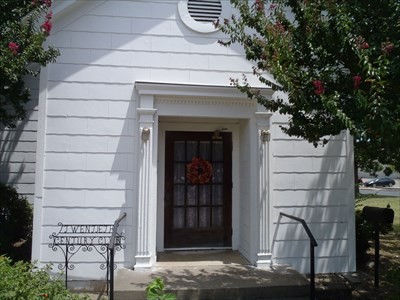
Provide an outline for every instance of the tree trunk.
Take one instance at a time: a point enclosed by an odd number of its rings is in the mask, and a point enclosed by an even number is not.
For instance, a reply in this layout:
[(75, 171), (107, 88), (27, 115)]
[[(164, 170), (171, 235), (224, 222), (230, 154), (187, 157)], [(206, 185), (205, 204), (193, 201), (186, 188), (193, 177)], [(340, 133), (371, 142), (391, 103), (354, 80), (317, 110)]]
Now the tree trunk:
[(357, 197), (360, 192), (359, 184), (358, 167), (358, 162), (356, 157), (357, 157), (355, 153), (356, 152), (356, 148), (354, 146), (354, 175), (355, 193), (355, 198), (357, 198)]

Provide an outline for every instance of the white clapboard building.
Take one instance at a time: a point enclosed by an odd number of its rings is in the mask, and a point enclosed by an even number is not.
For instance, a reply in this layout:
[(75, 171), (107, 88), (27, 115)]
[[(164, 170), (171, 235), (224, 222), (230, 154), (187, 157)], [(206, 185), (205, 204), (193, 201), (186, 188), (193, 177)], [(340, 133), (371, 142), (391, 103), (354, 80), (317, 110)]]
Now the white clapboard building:
[[(273, 91), (252, 77), (252, 69), (239, 46), (224, 47), (217, 42), (225, 36), (211, 24), (217, 18), (229, 17), (234, 12), (228, 0), (160, 0), (88, 1), (55, 1), (53, 27), (49, 42), (60, 49), (61, 54), (55, 63), (42, 70), (39, 82), (29, 82), (37, 87), (29, 119), (19, 125), (18, 134), (2, 131), (3, 144), (2, 164), (8, 171), (4, 179), (19, 187), (34, 203), (33, 259), (43, 263), (62, 263), (63, 254), (49, 247), (51, 233), (60, 231), (60, 224), (111, 224), (123, 213), (128, 214), (119, 227), (125, 234), (125, 248), (117, 252), (115, 258), (118, 267), (137, 270), (150, 269), (157, 263), (157, 254), (166, 250), (225, 249), (237, 250), (251, 263), (259, 267), (268, 267), (272, 264), (287, 264), (306, 274), (309, 270), (309, 240), (301, 225), (287, 218), (278, 219), (280, 212), (304, 218), (319, 244), (316, 250), (316, 272), (347, 272), (355, 270), (354, 180), (352, 138), (346, 133), (332, 137), (327, 146), (317, 148), (303, 140), (285, 135), (280, 128), (288, 119), (275, 113), (270, 113), (230, 85), (230, 78), (241, 78), (243, 74), (268, 97), (275, 97)], [(69, 271), (69, 276), (82, 279), (102, 278), (105, 272), (98, 268), (103, 259), (93, 252), (81, 251), (73, 257), (75, 268)], [(80, 227), (78, 230), (104, 233), (110, 228)], [(200, 17), (194, 7), (200, 1)]]

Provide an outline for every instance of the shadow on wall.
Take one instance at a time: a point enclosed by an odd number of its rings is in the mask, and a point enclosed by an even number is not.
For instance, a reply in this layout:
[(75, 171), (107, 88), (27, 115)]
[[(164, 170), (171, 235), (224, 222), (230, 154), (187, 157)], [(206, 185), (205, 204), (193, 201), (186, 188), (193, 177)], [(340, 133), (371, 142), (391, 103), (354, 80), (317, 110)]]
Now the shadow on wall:
[[(347, 269), (352, 265), (351, 260), (356, 259), (351, 252), (354, 236), (350, 227), (354, 222), (354, 213), (350, 213), (350, 206), (354, 208), (354, 192), (352, 188), (352, 166), (348, 165), (352, 158), (347, 156), (347, 147), (346, 133), (333, 137), (329, 143), (317, 151), (317, 155), (313, 156), (310, 143), (310, 154), (312, 166), (303, 166), (304, 170), (295, 174), (296, 185), (295, 189), (291, 194), (293, 199), (283, 206), (276, 205), (276, 221), (280, 211), (304, 219), (308, 225), (318, 244), (315, 250), (315, 264), (316, 272), (336, 272), (355, 271)], [(280, 224), (275, 228), (273, 244), (273, 252), (279, 255), (278, 260), (284, 260), (298, 270), (308, 273), (310, 265), (310, 243), (308, 237), (301, 224), (288, 218), (282, 217)]]
[(111, 168), (111, 176), (117, 176), (117, 180), (121, 183), (121, 186), (117, 185), (125, 195), (121, 197), (117, 197), (118, 201), (114, 204), (109, 204), (116, 208), (121, 207), (119, 214), (126, 212), (127, 214), (126, 218), (121, 222), (120, 227), (121, 231), (124, 232), (126, 238), (125, 241), (126, 248), (123, 252), (123, 261), (115, 261), (121, 264), (126, 268), (133, 268), (133, 262), (132, 260), (135, 255), (137, 230), (135, 225), (137, 224), (137, 215), (133, 212), (137, 211), (137, 187), (136, 183), (138, 180), (134, 171), (137, 169), (138, 164), (137, 160), (138, 154), (135, 153), (136, 133), (136, 126), (134, 125), (136, 104), (134, 100), (135, 96), (135, 91), (133, 91), (126, 113), (126, 121), (125, 121), (122, 129), (122, 133), (128, 134), (119, 138), (115, 152)]
[(26, 108), (26, 116), (24, 120), (18, 121), (15, 128), (6, 128), (3, 126), (0, 127), (0, 181), (11, 186), (15, 187), (20, 194), (27, 196), (28, 200), (33, 204), (33, 200), (35, 177), (35, 168), (37, 123), (36, 112), (37, 100), (33, 99), (28, 102)]
[(18, 125), (16, 129), (8, 129), (3, 126), (0, 129), (1, 133), (0, 150), (0, 181), (5, 183), (11, 185), (17, 184), (22, 176), (25, 166), (24, 161), (20, 162), (18, 166), (11, 166), (12, 160), (13, 155), (15, 155), (15, 151), (17, 147), (18, 142), (22, 134), (22, 130), (18, 130)]
[[(219, 45), (217, 40), (224, 37), (221, 32), (208, 35), (198, 34), (185, 26), (177, 15), (177, 1), (80, 1), (79, 6), (55, 17), (51, 40), (54, 46), (60, 48), (61, 54), (56, 63), (49, 67), (49, 74), (47, 108), (46, 151), (51, 154), (53, 161), (46, 157), (47, 167), (43, 190), (51, 189), (52, 195), (43, 200), (53, 209), (61, 211), (65, 203), (53, 204), (60, 199), (60, 195), (72, 191), (81, 200), (74, 209), (87, 220), (99, 219), (103, 222), (114, 221), (124, 210), (128, 216), (120, 225), (125, 232), (127, 247), (124, 253), (124, 262), (128, 268), (135, 254), (137, 229), (137, 174), (139, 153), (135, 153), (135, 142), (137, 138), (136, 103), (138, 97), (134, 89), (134, 82), (139, 81), (209, 83), (209, 72), (219, 73), (218, 81), (212, 84), (229, 85), (229, 75), (225, 68), (236, 64), (213, 64), (209, 60), (228, 57), (229, 50)], [(73, 214), (62, 214), (61, 220), (49, 220), (49, 213), (44, 213), (44, 225), (56, 227), (58, 221), (68, 223)], [(70, 158), (70, 164), (55, 164), (66, 157)], [(231, 58), (235, 59), (238, 53), (232, 53)], [(82, 180), (75, 179), (79, 175)]]

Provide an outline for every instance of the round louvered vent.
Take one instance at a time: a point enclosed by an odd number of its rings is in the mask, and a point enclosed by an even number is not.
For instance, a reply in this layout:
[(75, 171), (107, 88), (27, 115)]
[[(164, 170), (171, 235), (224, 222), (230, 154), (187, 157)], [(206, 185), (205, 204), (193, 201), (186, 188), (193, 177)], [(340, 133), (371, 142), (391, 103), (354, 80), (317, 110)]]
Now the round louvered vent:
[(189, 14), (195, 21), (202, 22), (211, 23), (215, 21), (220, 17), (222, 9), (221, 0), (188, 0), (188, 10)]
[(224, 3), (220, 0), (181, 0), (178, 5), (178, 8), (180, 16), (185, 25), (194, 30), (198, 32), (206, 33), (213, 32), (219, 30), (214, 26), (214, 22), (220, 18), (222, 13), (224, 9)]

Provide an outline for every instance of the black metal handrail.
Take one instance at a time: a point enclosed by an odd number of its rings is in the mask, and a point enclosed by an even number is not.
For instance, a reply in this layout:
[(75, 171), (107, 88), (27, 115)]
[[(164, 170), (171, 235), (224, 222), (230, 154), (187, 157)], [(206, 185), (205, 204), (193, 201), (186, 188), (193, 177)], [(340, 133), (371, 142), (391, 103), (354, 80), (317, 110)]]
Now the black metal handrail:
[[(114, 259), (115, 243), (117, 232), (117, 228), (119, 227), (119, 223), (126, 217), (127, 213), (125, 212), (116, 220), (115, 220), (111, 237), (108, 247), (110, 257), (109, 268), (109, 280), (107, 280), (107, 285), (109, 281), (110, 286), (109, 297), (110, 300), (113, 300), (114, 296)], [(108, 291), (108, 286), (107, 289)]]
[(314, 300), (315, 298), (315, 256), (314, 247), (317, 247), (318, 245), (305, 220), (295, 216), (280, 212), (280, 216), (283, 216), (294, 220), (300, 223), (301, 223), (307, 234), (309, 238), (310, 242), (310, 299)]

